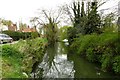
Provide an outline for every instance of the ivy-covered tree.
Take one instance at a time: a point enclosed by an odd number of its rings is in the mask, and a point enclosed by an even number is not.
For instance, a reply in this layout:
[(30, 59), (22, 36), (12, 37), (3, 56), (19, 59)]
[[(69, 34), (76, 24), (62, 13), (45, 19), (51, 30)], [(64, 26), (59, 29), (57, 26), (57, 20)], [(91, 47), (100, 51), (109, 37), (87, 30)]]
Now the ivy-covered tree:
[(101, 20), (100, 16), (97, 12), (98, 7), (97, 2), (92, 2), (91, 5), (91, 10), (89, 14), (88, 13), (88, 18), (85, 28), (84, 27), (85, 34), (90, 34), (95, 32), (99, 33), (100, 31), (99, 32), (101, 24)]
[(71, 27), (69, 27), (67, 31), (67, 35), (69, 44), (71, 44), (74, 40), (74, 38), (78, 37), (76, 36), (77, 32), (77, 28)]
[(80, 33), (84, 34), (84, 29), (86, 25), (87, 20), (87, 16), (84, 9), (85, 9), (84, 6), (84, 2), (82, 2), (81, 11), (80, 24)]
[(73, 3), (72, 10), (74, 14), (73, 20), (74, 22), (73, 21), (73, 26), (79, 29), (80, 27), (80, 16), (81, 18), (80, 11), (81, 8), (80, 7), (80, 2), (79, 1), (77, 2), (74, 1)]

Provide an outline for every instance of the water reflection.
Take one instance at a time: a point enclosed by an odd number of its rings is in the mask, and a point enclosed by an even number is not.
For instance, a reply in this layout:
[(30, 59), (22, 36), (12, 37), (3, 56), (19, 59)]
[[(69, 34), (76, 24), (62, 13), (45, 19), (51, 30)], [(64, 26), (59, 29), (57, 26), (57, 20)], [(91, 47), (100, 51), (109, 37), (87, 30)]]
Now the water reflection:
[(55, 44), (57, 45), (50, 47), (52, 46), (48, 47), (48, 48), (45, 55), (44, 56), (43, 61), (39, 64), (38, 68), (35, 73), (31, 73), (33, 74), (32, 77), (38, 78), (42, 76), (44, 78), (74, 78), (74, 74), (75, 70), (73, 69), (74, 67), (73, 61), (68, 61), (67, 58), (67, 54), (62, 54), (65, 53), (65, 52), (64, 48), (60, 48), (63, 46), (59, 44)]
[(67, 50), (69, 49), (68, 45), (67, 45), (63, 43), (58, 43), (53, 46), (49, 46), (46, 51), (46, 53), (43, 58), (43, 60), (38, 66), (38, 68), (30, 75), (34, 78), (42, 78), (40, 77), (45, 78), (109, 78), (118, 77), (106, 72), (102, 72), (98, 67), (100, 66), (97, 66), (94, 64), (87, 61), (79, 56), (75, 53), (70, 51), (71, 50)]

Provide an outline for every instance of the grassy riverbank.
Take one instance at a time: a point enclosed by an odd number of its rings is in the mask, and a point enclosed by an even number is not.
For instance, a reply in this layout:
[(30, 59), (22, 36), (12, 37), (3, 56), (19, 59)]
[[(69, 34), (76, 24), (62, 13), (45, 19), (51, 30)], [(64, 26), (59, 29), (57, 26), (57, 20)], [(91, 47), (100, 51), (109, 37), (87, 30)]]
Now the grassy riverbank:
[[(5, 78), (16, 78), (29, 77), (30, 72), (31, 73), (33, 65), (35, 64), (33, 63), (39, 62), (41, 61), (44, 54), (45, 47), (47, 42), (47, 40), (42, 38), (35, 38), (37, 39), (27, 40), (26, 41), (20, 40), (19, 42), (15, 44), (3, 45), (2, 48), (2, 77)], [(28, 75), (23, 74), (25, 73)]]
[(71, 49), (75, 52), (75, 50), (77, 54), (85, 57), (88, 61), (98, 63), (101, 65), (101, 70), (105, 71), (109, 71), (113, 72), (117, 74), (120, 74), (120, 44), (119, 40), (120, 42), (120, 36), (119, 38), (118, 32), (107, 32), (109, 33), (105, 32), (107, 33), (97, 34), (81, 35), (77, 38), (75, 39), (74, 40), (71, 46), (70, 45)]

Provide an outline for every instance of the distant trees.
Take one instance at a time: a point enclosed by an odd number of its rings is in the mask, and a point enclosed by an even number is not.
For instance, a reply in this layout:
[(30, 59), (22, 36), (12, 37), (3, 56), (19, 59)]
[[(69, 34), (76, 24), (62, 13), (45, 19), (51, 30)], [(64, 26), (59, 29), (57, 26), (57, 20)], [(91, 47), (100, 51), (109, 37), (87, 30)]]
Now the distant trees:
[(1, 23), (3, 23), (3, 25), (10, 26), (12, 26), (10, 25), (14, 23), (10, 20), (1, 19)]
[(108, 27), (109, 27), (113, 26), (113, 22), (111, 22), (115, 20), (114, 17), (115, 16), (114, 13), (111, 13), (109, 14), (106, 16), (105, 15), (103, 26)]
[(117, 23), (116, 25), (117, 20), (115, 23), (115, 14), (114, 13), (110, 13), (110, 14), (105, 15), (102, 20), (102, 27), (101, 28), (103, 32), (107, 32), (105, 31), (109, 32), (112, 31), (110, 32), (116, 31), (117, 27)]
[(67, 31), (70, 26), (64, 26), (59, 29), (60, 40), (68, 39), (67, 38)]
[(23, 29), (28, 27), (27, 24), (20, 22), (19, 24), (20, 30), (24, 30)]

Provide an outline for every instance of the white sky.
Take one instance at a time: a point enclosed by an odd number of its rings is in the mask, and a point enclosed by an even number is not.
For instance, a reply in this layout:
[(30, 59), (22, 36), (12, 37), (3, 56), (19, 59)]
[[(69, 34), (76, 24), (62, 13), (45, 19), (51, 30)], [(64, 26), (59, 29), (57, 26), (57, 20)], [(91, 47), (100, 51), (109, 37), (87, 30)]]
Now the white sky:
[[(22, 22), (25, 23), (29, 23), (30, 16), (31, 17), (37, 16), (36, 15), (35, 11), (36, 13), (37, 9), (41, 8), (40, 9), (42, 8), (43, 9), (53, 9), (58, 6), (62, 5), (66, 3), (68, 4), (73, 0), (0, 0), (0, 18), (9, 19), (7, 20), (12, 20), (13, 22), (17, 22), (22, 19)], [(110, 6), (112, 7), (113, 6), (118, 4), (118, 1), (120, 1), (120, 0), (110, 0), (111, 1), (107, 3), (102, 6), (101, 8), (106, 8)]]

